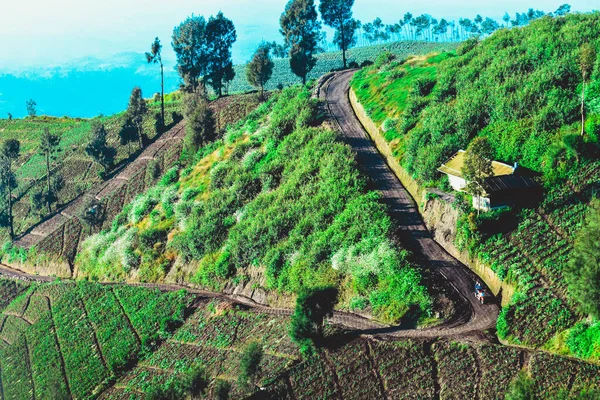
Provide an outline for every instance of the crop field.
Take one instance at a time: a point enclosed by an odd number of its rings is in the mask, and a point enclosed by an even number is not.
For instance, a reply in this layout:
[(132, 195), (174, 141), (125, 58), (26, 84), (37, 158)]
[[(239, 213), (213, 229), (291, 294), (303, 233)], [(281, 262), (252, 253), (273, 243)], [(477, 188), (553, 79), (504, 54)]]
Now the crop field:
[[(532, 377), (534, 389), (540, 399), (552, 399), (563, 393), (573, 397), (580, 392), (600, 389), (600, 366), (549, 354), (471, 341), (361, 338), (336, 326), (327, 326), (327, 345), (308, 358), (302, 358), (297, 347), (288, 337), (288, 317), (258, 312), (221, 300), (202, 298), (182, 292), (166, 292), (135, 286), (113, 285), (81, 282), (38, 284), (27, 289), (4, 310), (0, 326), (0, 393), (3, 399), (152, 399), (159, 395), (183, 397), (189, 388), (178, 385), (195, 377), (199, 381), (198, 391), (212, 399), (223, 386), (228, 386), (229, 398), (288, 399), (460, 399), (465, 397), (477, 399), (502, 399), (510, 384), (522, 370)], [(251, 343), (258, 343), (262, 351), (257, 375), (250, 381), (241, 380), (241, 357)]]
[[(169, 329), (160, 329), (166, 320), (183, 321), (185, 309), (194, 298), (182, 292), (162, 293), (156, 290), (134, 287), (129, 291), (117, 286), (103, 286), (93, 283), (80, 282), (76, 284), (55, 283), (33, 286), (15, 300), (3, 311), (0, 335), (0, 356), (3, 399), (83, 399), (97, 396), (109, 383), (133, 366), (144, 353), (150, 335), (160, 332), (161, 337), (153, 340), (161, 340), (172, 334)], [(154, 300), (133, 306), (131, 303), (148, 299)], [(119, 295), (127, 296), (127, 301), (120, 301)]]
[(203, 300), (194, 302), (194, 312), (171, 338), (167, 339), (153, 354), (141, 361), (138, 365), (116, 382), (113, 388), (105, 393), (102, 398), (113, 399), (125, 397), (133, 399), (144, 398), (150, 394), (166, 387), (169, 383), (170, 377), (177, 376), (181, 377), (196, 366), (201, 366), (208, 380), (208, 392), (213, 391), (215, 382), (219, 380), (229, 381), (231, 385), (230, 398), (241, 398), (252, 393), (255, 389), (241, 385), (238, 380), (241, 353), (250, 342), (260, 343), (264, 353), (260, 363), (260, 374), (255, 384), (261, 386), (266, 382), (277, 377), (287, 366), (296, 362), (299, 356), (297, 349), (291, 342), (287, 334), (287, 322), (285, 318), (245, 311), (233, 307), (228, 303), (215, 300)]
[[(347, 53), (348, 62), (355, 62), (361, 64), (367, 61), (374, 62), (379, 55), (383, 52), (388, 51), (396, 55), (400, 60), (412, 55), (419, 55), (442, 51), (451, 50), (456, 49), (457, 43), (442, 43), (426, 42), (402, 41), (391, 43), (350, 49)], [(288, 59), (273, 59), (274, 63), (273, 78), (267, 83), (266, 87), (269, 91), (275, 89), (280, 85), (285, 87), (297, 84), (301, 82), (299, 78), (291, 72)], [(321, 76), (334, 70), (342, 68), (342, 53), (338, 51), (318, 54), (316, 66), (308, 75), (308, 80), (317, 79)], [(234, 67), (236, 75), (230, 86), (230, 92), (234, 93), (241, 92), (245, 92), (256, 89), (249, 85), (246, 79), (245, 65), (238, 65)]]
[[(32, 208), (30, 198), (33, 193), (44, 190), (46, 171), (45, 159), (38, 153), (41, 134), (46, 127), (53, 133), (61, 136), (60, 147), (57, 158), (53, 162), (53, 174), (62, 176), (64, 183), (58, 194), (59, 201), (57, 207), (66, 204), (102, 181), (99, 175), (102, 169), (85, 154), (85, 144), (89, 136), (92, 123), (98, 121), (104, 123), (108, 132), (108, 144), (117, 148), (116, 165), (121, 165), (127, 161), (130, 155), (128, 146), (120, 146), (118, 133), (125, 114), (121, 113), (111, 116), (101, 116), (90, 119), (42, 117), (10, 120), (0, 119), (0, 141), (11, 138), (15, 138), (21, 141), (21, 155), (17, 163), (16, 173), (19, 182), (14, 207), (15, 219), (15, 230), (18, 235), (45, 218), (48, 211), (44, 208), (37, 213)], [(211, 107), (215, 113), (218, 132), (223, 133), (228, 125), (235, 123), (252, 111), (259, 103), (256, 95), (240, 95), (221, 98), (212, 102)], [(165, 106), (165, 118), (168, 127), (173, 125), (173, 113), (181, 113), (181, 95), (177, 92), (168, 96)], [(159, 111), (160, 107), (159, 103), (150, 102), (148, 115), (144, 122), (144, 132), (151, 141), (160, 134), (155, 126), (153, 115)], [(8, 233), (3, 229), (0, 233), (0, 242), (4, 242)], [(169, 165), (161, 166), (165, 171), (178, 159), (171, 159)], [(138, 150), (136, 144), (132, 144), (133, 153)]]

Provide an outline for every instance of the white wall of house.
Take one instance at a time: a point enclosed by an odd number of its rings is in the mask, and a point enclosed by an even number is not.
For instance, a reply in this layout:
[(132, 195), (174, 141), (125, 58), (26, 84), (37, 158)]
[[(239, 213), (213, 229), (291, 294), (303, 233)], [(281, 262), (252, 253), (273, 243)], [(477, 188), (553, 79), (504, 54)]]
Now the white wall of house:
[(448, 175), (449, 180), (450, 184), (454, 190), (458, 191), (462, 191), (467, 185), (467, 183), (465, 179), (451, 175)]
[(489, 211), (492, 209), (490, 199), (485, 197), (473, 196), (473, 201), (472, 199), (473, 204), (473, 208), (476, 209), (483, 211)]

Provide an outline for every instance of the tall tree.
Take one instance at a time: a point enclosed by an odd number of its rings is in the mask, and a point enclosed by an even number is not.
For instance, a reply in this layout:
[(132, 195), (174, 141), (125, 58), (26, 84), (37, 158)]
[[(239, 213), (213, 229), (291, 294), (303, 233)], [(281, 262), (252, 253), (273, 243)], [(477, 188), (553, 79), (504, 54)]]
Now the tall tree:
[(51, 162), (54, 160), (59, 149), (60, 139), (58, 135), (51, 133), (48, 127), (46, 127), (43, 132), (40, 145), (40, 154), (45, 158), (46, 166), (46, 172), (47, 188), (45, 199), (49, 214), (52, 210), (52, 205), (57, 199), (57, 192), (56, 194), (52, 187)]
[(116, 149), (108, 145), (107, 140), (107, 132), (105, 126), (101, 123), (96, 121), (92, 124), (91, 137), (85, 149), (86, 152), (92, 159), (103, 167), (105, 174), (112, 165), (113, 165), (116, 154)]
[(290, 0), (287, 4), (285, 10), (280, 19), (281, 33), (284, 36), (286, 44), (290, 46), (290, 66), (293, 72), (302, 79), (303, 84), (305, 84), (307, 75), (314, 67), (316, 63), (315, 55), (318, 50), (318, 44), (322, 37), (321, 26), (313, 0)]
[(595, 319), (600, 319), (600, 203), (597, 199), (590, 208), (585, 225), (578, 234), (576, 238), (574, 248), (570, 262), (567, 267), (565, 273), (569, 289), (575, 299), (580, 303), (580, 307), (583, 312), (592, 315)]
[(581, 135), (583, 136), (585, 133), (585, 90), (587, 82), (592, 72), (594, 65), (596, 57), (596, 52), (594, 47), (589, 43), (585, 43), (580, 47), (579, 64), (582, 76), (581, 110)]
[(132, 153), (131, 148), (131, 143), (138, 141), (138, 133), (139, 133), (137, 128), (128, 116), (126, 116), (121, 127), (120, 128), (119, 133), (120, 145), (126, 145), (128, 148), (128, 155), (130, 158)]
[(36, 102), (32, 99), (26, 101), (26, 107), (29, 117), (35, 117), (37, 112), (36, 107), (37, 106)]
[(145, 99), (143, 97), (141, 88), (136, 86), (131, 93), (127, 110), (127, 117), (136, 128), (138, 135), (138, 140), (140, 149), (143, 148), (143, 121), (148, 109)]
[(183, 111), (187, 122), (186, 127), (186, 133), (184, 139), (184, 145), (182, 158), (189, 162), (193, 161), (193, 158), (200, 147), (206, 144), (214, 139), (216, 135), (215, 126), (215, 120), (204, 91), (202, 88), (197, 88), (195, 91), (187, 93), (184, 98)]
[(198, 87), (200, 81), (200, 77), (206, 75), (208, 63), (208, 48), (205, 40), (206, 22), (205, 17), (193, 15), (174, 28), (172, 39), (172, 46), (177, 58), (177, 65), (178, 71), (188, 89), (192, 91)]
[(571, 6), (568, 4), (563, 4), (555, 11), (555, 15), (558, 16), (563, 16), (571, 12)]
[(290, 336), (301, 348), (301, 352), (310, 353), (312, 349), (311, 345), (323, 338), (323, 326), (325, 317), (332, 315), (334, 306), (338, 301), (339, 290), (332, 286), (328, 286), (319, 288), (303, 289), (298, 295), (295, 310), (290, 321)]
[(357, 28), (356, 20), (353, 19), (352, 8), (354, 4), (354, 0), (321, 0), (319, 8), (324, 23), (335, 30), (334, 42), (342, 52), (343, 60), (343, 68), (347, 69), (346, 51), (356, 44), (356, 39), (355, 32)]
[(6, 198), (7, 209), (5, 221), (7, 226), (8, 226), (11, 238), (15, 237), (14, 229), (13, 206), (13, 192), (18, 186), (16, 175), (13, 170), (13, 164), (18, 158), (20, 154), (20, 142), (15, 139), (6, 139), (3, 143), (0, 149), (0, 190)]
[(162, 48), (161, 42), (157, 36), (154, 41), (151, 45), (151, 51), (145, 53), (146, 57), (148, 63), (157, 63), (160, 65), (161, 81), (161, 124), (163, 128), (165, 124), (164, 92), (164, 71), (161, 53)]
[(484, 194), (483, 183), (485, 179), (493, 174), (492, 163), (492, 149), (488, 141), (485, 137), (478, 137), (473, 140), (467, 148), (462, 169), (462, 173), (467, 183), (467, 189), (473, 196), (477, 196), (479, 200), (478, 215), (479, 212), (481, 197)]
[(211, 16), (206, 26), (205, 38), (207, 47), (208, 57), (207, 74), (209, 83), (217, 95), (221, 97), (222, 95), (224, 83), (232, 80), (235, 75), (231, 59), (231, 48), (233, 44), (237, 39), (236, 29), (232, 21), (226, 18), (222, 12), (219, 12), (215, 18)]
[(510, 16), (507, 11), (506, 13), (505, 11), (505, 13), (502, 18), (503, 21), (505, 25), (505, 27), (508, 27), (508, 25), (510, 21)]
[(246, 76), (249, 83), (255, 87), (260, 88), (261, 94), (261, 99), (264, 98), (264, 87), (265, 85), (271, 77), (273, 72), (274, 64), (270, 56), (271, 45), (267, 43), (262, 43), (256, 51), (251, 61), (246, 68)]

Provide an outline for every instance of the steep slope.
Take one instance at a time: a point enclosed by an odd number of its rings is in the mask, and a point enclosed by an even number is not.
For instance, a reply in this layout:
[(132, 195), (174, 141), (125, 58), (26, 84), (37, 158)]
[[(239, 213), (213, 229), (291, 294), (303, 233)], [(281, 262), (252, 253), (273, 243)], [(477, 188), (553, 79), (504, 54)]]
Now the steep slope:
[(600, 16), (596, 13), (554, 18), (545, 17), (525, 28), (501, 30), (482, 42), (467, 42), (456, 52), (398, 61), (382, 57), (378, 64), (357, 73), (351, 85), (356, 96), (391, 147), (398, 162), (422, 186), (436, 185), (443, 190), (450, 190), (447, 180), (436, 169), (456, 151), (465, 148), (473, 138), (481, 136), (488, 139), (498, 160), (520, 164), (523, 172), (537, 176), (547, 189), (543, 201), (533, 208), (478, 217), (470, 212), (469, 201), (454, 203), (462, 209), (463, 216), (454, 232), (455, 246), (491, 267), (499, 278), (516, 287), (518, 292), (511, 304), (502, 311), (498, 324), (498, 333), (502, 338), (527, 345), (540, 346), (581, 319), (576, 301), (569, 292), (563, 271), (573, 249), (573, 241), (600, 183), (600, 162), (598, 158), (598, 139), (600, 115), (600, 68), (597, 61), (586, 91), (586, 133), (582, 138), (579, 108), (581, 88), (581, 74), (577, 63), (583, 42), (600, 49)]
[(304, 287), (331, 284), (341, 289), (341, 307), (371, 313), (384, 321), (397, 322), (409, 312), (412, 319), (429, 318), (433, 306), (431, 298), (421, 283), (421, 273), (411, 266), (407, 252), (393, 237), (393, 223), (376, 193), (367, 190), (365, 179), (359, 175), (351, 148), (340, 141), (335, 132), (319, 127), (317, 103), (306, 89), (295, 87), (276, 94), (246, 120), (228, 131), (224, 138), (199, 151), (196, 164), (181, 171), (173, 170), (167, 173), (159, 184), (134, 200), (113, 222), (112, 228), (90, 238), (85, 242), (76, 261), (78, 276), (101, 280), (155, 282), (189, 282), (211, 290), (241, 291), (261, 302), (292, 304), (294, 293)]

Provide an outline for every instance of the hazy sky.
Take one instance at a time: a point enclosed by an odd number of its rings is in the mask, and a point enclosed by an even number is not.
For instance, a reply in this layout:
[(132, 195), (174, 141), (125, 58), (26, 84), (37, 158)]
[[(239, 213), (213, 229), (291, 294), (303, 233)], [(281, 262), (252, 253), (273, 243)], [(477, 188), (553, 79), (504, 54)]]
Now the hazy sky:
[[(238, 30), (238, 42), (234, 48), (234, 61), (241, 62), (248, 58), (250, 49), (262, 39), (279, 41), (278, 20), (287, 0), (57, 0), (1, 0), (2, 5), (0, 29), (0, 39), (3, 46), (0, 68), (18, 68), (30, 65), (61, 64), (73, 59), (88, 56), (103, 57), (126, 51), (145, 52), (155, 36), (159, 36), (165, 46), (165, 58), (171, 58), (170, 39), (173, 27), (192, 13), (207, 16), (222, 10), (226, 16), (233, 20)], [(396, 21), (407, 11), (417, 14), (428, 13), (437, 18), (474, 17), (477, 13), (499, 19), (507, 11), (512, 15), (517, 11), (522, 12), (531, 7), (551, 12), (567, 0), (532, 0), (525, 2), (518, 0), (433, 0), (428, 2), (420, 0), (355, 0), (355, 17), (366, 22), (380, 15), (386, 24)], [(575, 11), (587, 11), (600, 8), (599, 0), (574, 0), (569, 2)]]

